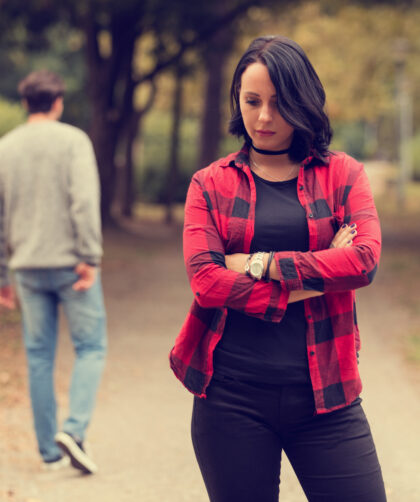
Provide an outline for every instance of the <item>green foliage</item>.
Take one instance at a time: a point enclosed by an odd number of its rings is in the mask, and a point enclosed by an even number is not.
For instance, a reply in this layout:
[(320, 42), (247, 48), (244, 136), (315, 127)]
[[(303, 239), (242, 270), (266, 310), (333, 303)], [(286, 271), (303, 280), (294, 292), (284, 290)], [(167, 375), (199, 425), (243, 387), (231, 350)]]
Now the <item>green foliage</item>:
[[(137, 166), (136, 187), (141, 200), (148, 202), (163, 202), (166, 179), (168, 170), (171, 118), (169, 113), (161, 112), (151, 112), (146, 118), (142, 137), (143, 153)], [(175, 202), (181, 202), (185, 200), (185, 196), (192, 173), (197, 170), (196, 160), (198, 151), (199, 125), (199, 118), (185, 117), (182, 123), (181, 130), (179, 161), (179, 182), (176, 188)]]
[(0, 137), (2, 136), (17, 126), (25, 121), (26, 114), (21, 106), (17, 103), (13, 103), (1, 97), (0, 98)]
[[(9, 6), (2, 14), (3, 30), (0, 35), (0, 66), (2, 70), (2, 78), (0, 82), (0, 95), (11, 101), (18, 101), (17, 85), (28, 73), (41, 69), (48, 69), (61, 75), (66, 85), (65, 107), (63, 120), (86, 129), (88, 120), (89, 108), (85, 88), (85, 64), (83, 51), (84, 37), (79, 29), (55, 18), (53, 14), (41, 15), (42, 4), (30, 3), (30, 8), (20, 14)], [(35, 10), (34, 17), (30, 21), (24, 17), (30, 15), (31, 9)]]
[[(420, 38), (417, 33), (420, 20), (420, 9), (418, 3), (409, 5), (399, 2), (334, 2), (324, 0), (319, 2), (307, 1), (282, 10), (282, 16), (273, 16), (267, 9), (267, 15), (258, 22), (259, 30), (256, 36), (267, 33), (279, 33), (297, 41), (307, 53), (326, 90), (328, 112), (333, 121), (338, 122), (336, 141), (345, 147), (350, 144), (351, 151), (368, 155), (375, 154), (384, 158), (396, 158), (398, 148), (395, 127), (397, 113), (395, 96), (398, 58), (405, 61), (406, 76), (410, 84), (414, 106), (414, 123), (420, 124), (420, 66), (418, 62), (420, 54)], [(370, 124), (377, 137), (373, 142), (369, 134), (365, 134), (359, 124)], [(244, 45), (249, 44), (250, 36), (246, 31), (246, 39)], [(404, 52), (398, 49), (405, 45)]]
[(356, 158), (360, 159), (364, 159), (369, 156), (366, 141), (366, 126), (360, 122), (338, 122), (333, 125), (334, 134), (331, 149), (339, 151), (343, 151)]
[[(133, 62), (133, 74), (140, 79), (155, 69), (157, 62), (165, 62), (178, 52), (179, 48), (206, 31), (217, 18), (231, 8), (242, 7), (245, 15), (237, 25), (244, 35), (237, 40), (238, 53), (231, 60), (232, 71), (239, 55), (254, 36), (270, 33), (280, 33), (295, 39), (306, 50), (326, 89), (329, 114), (334, 122), (335, 136), (333, 148), (346, 151), (357, 158), (366, 158), (375, 154), (387, 158), (395, 158), (398, 151), (395, 126), (397, 112), (395, 102), (396, 42), (401, 38), (407, 39), (406, 72), (411, 85), (414, 108), (414, 123), (418, 125), (420, 118), (420, 66), (418, 60), (420, 49), (418, 30), (420, 15), (418, 4), (406, 2), (356, 2), (324, 0), (320, 1), (288, 2), (256, 1), (253, 8), (247, 10), (248, 0), (234, 0), (230, 3), (182, 0), (175, 2), (164, 0), (123, 1), (95, 0), (89, 2), (46, 2), (42, 0), (17, 0), (3, 3), (0, 21), (0, 66), (2, 70), (0, 94), (10, 101), (17, 101), (16, 84), (31, 70), (47, 67), (61, 74), (67, 85), (64, 120), (86, 129), (90, 116), (90, 103), (86, 91), (86, 68), (85, 63), (86, 35), (82, 21), (88, 6), (93, 6), (93, 14), (99, 26), (99, 48), (104, 69), (121, 36), (112, 40), (112, 26), (121, 21), (126, 35), (131, 28), (141, 35), (137, 41)], [(150, 116), (146, 117), (141, 138), (142, 152), (137, 159), (137, 189), (143, 200), (161, 200), (168, 165), (170, 137), (170, 111), (172, 104), (172, 77), (168, 73), (158, 80), (159, 92)], [(186, 80), (185, 112), (188, 116), (183, 118), (180, 157), (180, 184), (176, 199), (182, 200), (192, 172), (203, 166), (195, 165), (199, 147), (199, 116), (203, 108), (202, 99), (205, 71), (199, 71), (203, 45), (196, 44), (181, 61), (191, 74)], [(117, 112), (119, 98), (124, 94), (123, 83), (120, 79), (109, 99), (111, 112)], [(220, 152), (221, 156), (240, 148), (241, 143), (226, 134)], [(0, 104), (0, 135), (16, 124)], [(418, 135), (413, 142), (415, 176), (420, 176), (420, 139)], [(135, 107), (140, 107), (143, 88), (141, 84), (136, 91)], [(228, 110), (226, 95), (223, 109)], [(101, 76), (96, 82), (106, 82)]]
[[(164, 201), (164, 195), (166, 179), (168, 169), (171, 120), (170, 114), (163, 111), (154, 110), (146, 117), (143, 129), (141, 153), (136, 171), (136, 191), (141, 201), (159, 203)], [(200, 117), (188, 116), (182, 120), (179, 159), (179, 181), (176, 187), (175, 202), (184, 202), (190, 180), (193, 173), (206, 166), (197, 166), (200, 132)], [(222, 141), (220, 158), (241, 148), (243, 142), (227, 134)]]
[(409, 141), (409, 148), (411, 149), (413, 173), (413, 179), (420, 182), (420, 131)]

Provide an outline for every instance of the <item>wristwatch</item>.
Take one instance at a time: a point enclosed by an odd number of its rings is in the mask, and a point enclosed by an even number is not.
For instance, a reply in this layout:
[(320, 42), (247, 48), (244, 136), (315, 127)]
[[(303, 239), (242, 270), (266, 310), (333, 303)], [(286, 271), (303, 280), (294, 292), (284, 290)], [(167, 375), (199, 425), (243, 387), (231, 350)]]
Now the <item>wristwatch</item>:
[(264, 264), (263, 262), (264, 252), (258, 252), (250, 256), (246, 263), (245, 268), (245, 272), (253, 278), (257, 280), (261, 280), (264, 270)]

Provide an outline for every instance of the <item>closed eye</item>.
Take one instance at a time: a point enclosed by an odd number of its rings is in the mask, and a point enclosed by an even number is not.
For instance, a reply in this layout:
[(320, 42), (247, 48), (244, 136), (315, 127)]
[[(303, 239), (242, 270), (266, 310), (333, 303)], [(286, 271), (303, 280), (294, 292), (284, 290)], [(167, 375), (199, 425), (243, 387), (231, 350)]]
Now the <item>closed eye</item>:
[(250, 99), (248, 99), (244, 102), (252, 106), (257, 106), (259, 103), (259, 101)]

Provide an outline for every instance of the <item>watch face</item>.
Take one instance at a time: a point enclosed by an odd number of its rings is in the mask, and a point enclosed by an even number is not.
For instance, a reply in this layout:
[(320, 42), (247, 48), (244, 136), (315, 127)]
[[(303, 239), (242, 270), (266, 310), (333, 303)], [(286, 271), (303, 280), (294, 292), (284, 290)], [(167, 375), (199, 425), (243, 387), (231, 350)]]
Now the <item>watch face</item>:
[(250, 266), (250, 271), (253, 276), (257, 277), (261, 275), (263, 271), (264, 265), (263, 267), (263, 263), (259, 262), (252, 262)]

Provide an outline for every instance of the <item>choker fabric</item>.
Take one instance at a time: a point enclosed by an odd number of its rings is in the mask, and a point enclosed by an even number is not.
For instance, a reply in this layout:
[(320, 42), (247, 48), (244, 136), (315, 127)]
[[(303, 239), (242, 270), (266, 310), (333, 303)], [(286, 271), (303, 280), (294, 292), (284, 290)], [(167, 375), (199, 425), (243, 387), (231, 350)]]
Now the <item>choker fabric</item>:
[(286, 149), (276, 151), (260, 149), (256, 147), (251, 143), (251, 146), (257, 153), (265, 155), (280, 155), (284, 154), (289, 153), (290, 149), (290, 147)]

